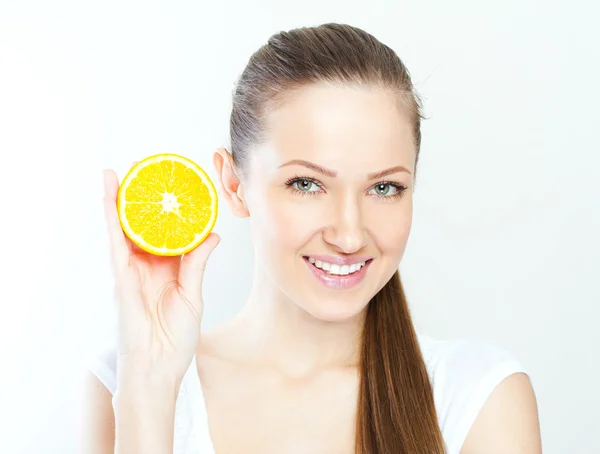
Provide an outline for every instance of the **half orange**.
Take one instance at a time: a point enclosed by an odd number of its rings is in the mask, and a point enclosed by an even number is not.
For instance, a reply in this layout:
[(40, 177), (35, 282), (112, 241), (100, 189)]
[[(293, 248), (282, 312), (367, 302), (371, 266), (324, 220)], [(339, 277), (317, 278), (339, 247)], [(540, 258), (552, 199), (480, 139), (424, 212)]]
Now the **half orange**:
[(166, 256), (175, 256), (185, 254), (199, 245), (213, 229), (218, 213), (218, 202), (216, 189), (206, 172), (192, 160), (176, 154), (165, 153), (147, 157), (133, 166), (124, 178), (120, 186), (117, 199), (117, 209), (122, 229), (131, 240), (142, 249), (155, 255)]

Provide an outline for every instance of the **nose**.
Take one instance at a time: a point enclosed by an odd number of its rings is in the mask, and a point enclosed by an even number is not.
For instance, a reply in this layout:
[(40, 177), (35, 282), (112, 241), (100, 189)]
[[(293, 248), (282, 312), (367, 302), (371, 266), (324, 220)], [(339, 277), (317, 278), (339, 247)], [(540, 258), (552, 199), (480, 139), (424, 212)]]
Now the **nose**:
[(360, 204), (349, 195), (343, 201), (338, 199), (332, 205), (328, 221), (327, 226), (323, 231), (323, 240), (336, 248), (340, 253), (351, 254), (361, 250), (366, 244), (367, 233), (364, 223)]

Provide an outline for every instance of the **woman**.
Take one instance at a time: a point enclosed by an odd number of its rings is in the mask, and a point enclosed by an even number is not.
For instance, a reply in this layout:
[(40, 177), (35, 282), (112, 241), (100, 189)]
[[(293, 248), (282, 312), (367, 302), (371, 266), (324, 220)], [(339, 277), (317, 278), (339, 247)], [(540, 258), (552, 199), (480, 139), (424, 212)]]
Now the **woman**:
[(204, 266), (220, 237), (214, 232), (196, 249), (181, 259), (150, 256), (131, 245), (120, 228), (115, 208), (118, 182), (114, 171), (105, 172), (105, 208), (119, 303), (119, 345), (93, 363), (88, 391), (87, 452), (128, 454), (237, 453), (419, 453), (477, 454), (541, 452), (536, 400), (529, 380), (519, 362), (499, 348), (467, 342), (437, 342), (415, 333), (398, 270), (411, 229), (413, 192), (420, 146), (421, 105), (405, 66), (392, 50), (359, 28), (333, 23), (276, 34), (252, 56), (235, 89), (230, 125), (231, 147), (214, 153), (220, 193), (236, 216), (250, 218), (256, 257), (254, 281), (247, 303), (237, 317), (210, 332), (199, 332), (203, 303), (201, 289)]

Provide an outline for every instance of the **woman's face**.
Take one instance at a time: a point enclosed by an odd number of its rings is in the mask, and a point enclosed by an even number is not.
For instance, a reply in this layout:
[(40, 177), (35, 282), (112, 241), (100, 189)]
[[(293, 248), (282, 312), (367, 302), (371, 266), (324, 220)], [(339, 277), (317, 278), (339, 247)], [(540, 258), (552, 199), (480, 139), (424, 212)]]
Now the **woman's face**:
[(269, 115), (268, 143), (251, 151), (248, 176), (243, 192), (251, 223), (257, 261), (257, 265), (283, 296), (315, 317), (325, 321), (341, 321), (358, 315), (396, 271), (404, 253), (412, 222), (412, 199), (415, 150), (409, 120), (398, 108), (393, 95), (377, 90), (356, 89), (321, 85), (307, 87), (296, 93), (290, 102)]

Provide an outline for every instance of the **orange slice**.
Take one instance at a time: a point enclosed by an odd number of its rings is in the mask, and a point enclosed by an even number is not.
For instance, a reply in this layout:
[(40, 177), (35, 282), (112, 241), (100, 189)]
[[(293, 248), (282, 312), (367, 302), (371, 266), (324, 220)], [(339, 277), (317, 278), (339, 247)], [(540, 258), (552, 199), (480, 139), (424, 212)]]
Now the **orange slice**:
[(150, 156), (135, 164), (129, 171), (120, 185), (117, 200), (117, 209), (122, 229), (131, 240), (142, 249), (155, 255), (166, 256), (174, 256), (186, 253), (198, 246), (208, 235), (214, 227), (218, 212), (218, 201), (215, 186), (202, 168), (191, 160), (182, 156), (167, 153)]

